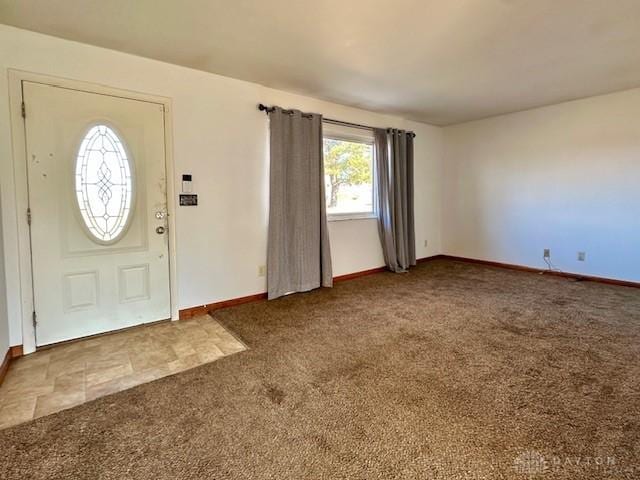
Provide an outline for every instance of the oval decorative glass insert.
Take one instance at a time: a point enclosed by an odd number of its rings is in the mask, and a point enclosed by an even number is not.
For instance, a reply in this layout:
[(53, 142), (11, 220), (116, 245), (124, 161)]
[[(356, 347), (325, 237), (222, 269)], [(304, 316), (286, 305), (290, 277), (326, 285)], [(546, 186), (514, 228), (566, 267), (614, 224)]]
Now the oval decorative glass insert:
[(77, 203), (83, 220), (90, 237), (100, 243), (114, 243), (123, 235), (130, 220), (133, 197), (133, 181), (131, 165), (122, 141), (113, 129), (105, 125), (96, 125), (90, 129), (81, 142), (76, 161), (75, 172), (75, 186)]

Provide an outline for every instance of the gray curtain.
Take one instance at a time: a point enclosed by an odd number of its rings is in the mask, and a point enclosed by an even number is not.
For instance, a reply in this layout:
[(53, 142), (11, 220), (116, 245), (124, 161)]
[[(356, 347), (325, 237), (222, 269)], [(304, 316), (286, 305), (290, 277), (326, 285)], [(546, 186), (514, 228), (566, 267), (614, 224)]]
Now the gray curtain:
[(378, 213), (378, 227), (386, 265), (392, 272), (404, 272), (411, 266), (416, 265), (414, 217), (413, 156), (413, 133), (402, 130), (388, 129), (390, 130), (376, 129), (374, 133), (377, 174), (376, 183), (376, 197)]
[(331, 287), (333, 283), (325, 200), (325, 189), (322, 146), (322, 116), (315, 114), (303, 114), (298, 110), (288, 111), (276, 107), (269, 115), (270, 121), (270, 202), (267, 265), (268, 298), (273, 299), (289, 293), (312, 290), (321, 286)]

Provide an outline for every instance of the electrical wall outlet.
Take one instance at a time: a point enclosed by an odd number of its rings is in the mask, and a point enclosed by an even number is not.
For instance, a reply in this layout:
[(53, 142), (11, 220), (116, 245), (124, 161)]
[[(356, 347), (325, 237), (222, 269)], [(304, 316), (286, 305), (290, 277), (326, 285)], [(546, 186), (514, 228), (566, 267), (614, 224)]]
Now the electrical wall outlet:
[(586, 259), (586, 252), (578, 252), (578, 253), (577, 257), (578, 261), (585, 261)]
[(546, 248), (543, 251), (543, 258), (550, 258), (550, 249)]
[(261, 265), (259, 266), (258, 267), (258, 276), (260, 277), (264, 277), (266, 276), (266, 272), (267, 270), (266, 265)]

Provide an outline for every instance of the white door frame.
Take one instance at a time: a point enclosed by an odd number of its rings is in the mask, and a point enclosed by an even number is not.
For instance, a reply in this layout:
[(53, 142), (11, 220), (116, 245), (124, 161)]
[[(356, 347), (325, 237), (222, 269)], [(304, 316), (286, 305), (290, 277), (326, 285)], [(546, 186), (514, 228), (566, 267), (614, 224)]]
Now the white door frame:
[[(9, 69), (9, 100), (12, 142), (13, 148), (13, 162), (19, 255), (18, 261), (20, 280), (20, 310), (22, 321), (22, 338), (23, 352), (27, 354), (36, 351), (35, 328), (33, 322), (34, 301), (32, 285), (32, 270), (30, 233), (26, 214), (29, 202), (27, 177), (26, 128), (22, 114), (23, 94), (22, 89), (23, 81), (38, 83), (91, 93), (112, 96), (158, 104), (164, 107), (164, 130), (168, 220), (170, 301), (172, 320), (178, 320), (177, 276), (176, 267), (176, 234), (175, 173), (173, 155), (172, 124), (172, 107), (171, 98), (114, 88), (102, 85), (56, 77), (13, 69)], [(29, 108), (27, 102), (26, 115)]]

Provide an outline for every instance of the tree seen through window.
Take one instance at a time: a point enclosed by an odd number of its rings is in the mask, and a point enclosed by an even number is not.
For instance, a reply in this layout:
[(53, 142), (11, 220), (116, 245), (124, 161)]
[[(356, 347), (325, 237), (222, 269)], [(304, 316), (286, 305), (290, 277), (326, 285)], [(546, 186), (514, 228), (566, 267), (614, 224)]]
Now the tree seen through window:
[(373, 191), (372, 187), (373, 153), (373, 146), (368, 143), (324, 137), (324, 171), (325, 177), (327, 214), (369, 213), (373, 213)]

